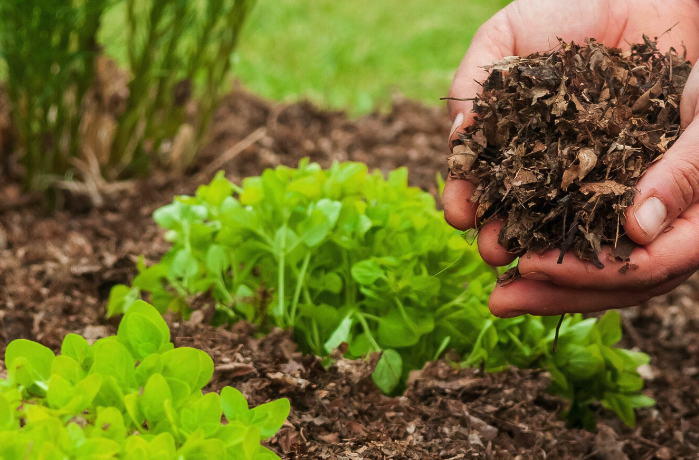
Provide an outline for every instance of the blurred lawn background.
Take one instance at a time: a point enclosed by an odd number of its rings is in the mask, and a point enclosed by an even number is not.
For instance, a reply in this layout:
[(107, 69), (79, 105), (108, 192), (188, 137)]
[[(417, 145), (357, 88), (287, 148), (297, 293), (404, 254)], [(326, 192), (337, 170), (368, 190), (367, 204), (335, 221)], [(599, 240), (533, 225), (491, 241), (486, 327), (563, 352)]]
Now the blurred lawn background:
[[(439, 98), (446, 95), (454, 73), (478, 27), (510, 0), (440, 0), (433, 2), (422, 0), (281, 0), (259, 0), (244, 30), (238, 50), (234, 56), (234, 74), (248, 90), (264, 98), (281, 101), (293, 101), (306, 98), (325, 108), (342, 109), (359, 116), (374, 109), (388, 110), (393, 96), (398, 94), (432, 105), (444, 104)], [(114, 8), (106, 17), (101, 33), (101, 41), (109, 54), (121, 61), (126, 50), (120, 18), (124, 12)]]

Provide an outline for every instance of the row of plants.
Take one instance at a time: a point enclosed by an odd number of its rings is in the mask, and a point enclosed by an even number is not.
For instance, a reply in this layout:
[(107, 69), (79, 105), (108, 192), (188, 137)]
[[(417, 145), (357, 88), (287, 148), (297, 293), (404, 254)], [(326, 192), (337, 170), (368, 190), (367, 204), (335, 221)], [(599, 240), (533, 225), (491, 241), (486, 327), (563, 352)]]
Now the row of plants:
[[(25, 186), (29, 189), (44, 189), (79, 172), (100, 174), (110, 180), (147, 171), (152, 163), (182, 170), (189, 164), (206, 131), (230, 72), (241, 29), (255, 0), (40, 0), (7, 0), (0, 3), (0, 70), (5, 74), (4, 89), (8, 93), (16, 141), (8, 155), (18, 153), (24, 166)], [(122, 29), (127, 46), (125, 69), (128, 73), (123, 88), (119, 88), (122, 73), (103, 57), (98, 35), (107, 11), (118, 8), (124, 20)]]
[(641, 394), (643, 383), (636, 369), (650, 359), (647, 355), (615, 347), (621, 338), (620, 316), (612, 311), (600, 319), (571, 315), (562, 322), (557, 354), (552, 352), (558, 318), (523, 317), (504, 319), (493, 317), (486, 304), (498, 275), (480, 259), (475, 248), (458, 232), (448, 227), (430, 194), (407, 185), (407, 171), (403, 168), (388, 173), (388, 178), (360, 163), (336, 163), (326, 170), (304, 159), (296, 168), (281, 167), (265, 170), (261, 176), (246, 178), (240, 187), (218, 174), (210, 184), (201, 186), (194, 196), (181, 196), (153, 214), (172, 246), (159, 263), (148, 266), (141, 260), (132, 286), (116, 285), (111, 293), (108, 308), (109, 315), (127, 314), (138, 299), (147, 297), (160, 312), (173, 311), (188, 317), (192, 297), (210, 295), (215, 301), (213, 324), (220, 325), (243, 320), (259, 325), (263, 331), (273, 326), (293, 329), (295, 339), (305, 352), (326, 356), (345, 342), (347, 357), (360, 358), (382, 353), (372, 378), (386, 394), (403, 390), (408, 373), (454, 349), (463, 359), (460, 366), (481, 366), (490, 372), (510, 367), (546, 369), (552, 376), (551, 391), (570, 401), (565, 416), (573, 424), (594, 428), (596, 407), (601, 405), (617, 413), (628, 426), (635, 423), (635, 408), (653, 405), (653, 400)]
[(259, 443), (277, 433), (289, 414), (290, 405), (288, 399), (280, 399), (249, 409), (246, 399), (238, 390), (226, 386), (219, 394), (211, 392), (204, 394), (202, 390), (212, 377), (214, 366), (212, 359), (203, 351), (187, 347), (175, 348), (171, 342), (168, 326), (156, 309), (144, 302), (133, 303), (120, 323), (117, 335), (100, 339), (91, 345), (81, 336), (73, 334), (66, 335), (58, 356), (43, 345), (24, 339), (12, 341), (4, 352), (8, 378), (0, 378), (0, 459), (61, 460), (68, 459), (181, 460), (223, 459), (240, 460), (272, 460), (280, 458)]

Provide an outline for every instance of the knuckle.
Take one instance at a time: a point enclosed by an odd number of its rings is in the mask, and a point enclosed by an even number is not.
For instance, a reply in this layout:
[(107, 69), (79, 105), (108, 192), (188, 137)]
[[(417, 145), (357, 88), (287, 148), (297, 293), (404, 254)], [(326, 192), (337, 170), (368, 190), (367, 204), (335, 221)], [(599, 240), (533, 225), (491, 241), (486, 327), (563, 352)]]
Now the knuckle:
[(655, 289), (671, 280), (690, 272), (683, 264), (678, 264), (672, 261), (672, 258), (669, 262), (663, 263), (655, 263), (653, 267), (649, 270), (647, 275), (640, 280), (638, 287), (645, 291)]
[(646, 278), (642, 280), (643, 287), (655, 287), (663, 283), (671, 277), (671, 271), (670, 267), (663, 265), (657, 264), (650, 270)]
[(699, 170), (696, 165), (689, 161), (685, 160), (679, 160), (679, 163), (673, 168), (670, 171), (673, 188), (673, 197), (679, 207), (679, 211), (683, 211), (697, 200), (699, 192)]

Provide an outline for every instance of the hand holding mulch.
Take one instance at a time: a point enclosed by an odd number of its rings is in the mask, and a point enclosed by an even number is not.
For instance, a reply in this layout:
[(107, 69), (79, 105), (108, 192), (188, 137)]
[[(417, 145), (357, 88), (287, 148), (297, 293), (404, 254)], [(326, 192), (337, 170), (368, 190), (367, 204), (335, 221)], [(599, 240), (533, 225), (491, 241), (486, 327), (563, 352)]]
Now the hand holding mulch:
[[(553, 1), (533, 2), (517, 0), (487, 23), (473, 41), (451, 88), (449, 105), (455, 126), (450, 137), (452, 174), (443, 193), (446, 219), (459, 229), (478, 228), (480, 253), (491, 265), (506, 265), (520, 255), (517, 277), (498, 286), (490, 299), (491, 311), (502, 317), (527, 313), (549, 315), (634, 305), (679, 286), (699, 264), (699, 189), (699, 122), (693, 123), (699, 97), (699, 76), (684, 59), (695, 60), (699, 51), (699, 30), (691, 23), (699, 17), (699, 4), (675, 0), (670, 9), (653, 0), (634, 1), (633, 8), (616, 9), (611, 1), (565, 3)], [(599, 24), (627, 24), (615, 40), (585, 42), (585, 38), (610, 36)], [(657, 32), (659, 43), (640, 36), (640, 31)], [(575, 13), (567, 23), (561, 19), (567, 8)], [(549, 52), (529, 54), (550, 47), (545, 41), (559, 45)]]

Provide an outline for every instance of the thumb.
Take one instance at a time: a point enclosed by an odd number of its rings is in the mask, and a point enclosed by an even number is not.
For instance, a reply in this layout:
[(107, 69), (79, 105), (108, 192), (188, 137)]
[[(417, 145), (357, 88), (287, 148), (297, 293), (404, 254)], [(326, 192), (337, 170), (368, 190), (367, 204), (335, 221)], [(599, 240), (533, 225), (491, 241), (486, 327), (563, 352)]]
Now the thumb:
[(454, 123), (449, 136), (449, 146), (452, 147), (452, 141), (458, 138), (458, 134), (463, 128), (472, 124), (475, 115), (472, 111), (473, 103), (471, 99), (481, 90), (481, 84), (489, 75), (483, 67), (499, 60), (508, 55), (514, 54), (515, 43), (514, 36), (508, 17), (508, 11), (506, 7), (481, 26), (471, 41), (469, 48), (456, 72), (453, 82), (449, 90), (448, 109), (450, 116)]
[(639, 181), (636, 187), (638, 191), (635, 197), (633, 206), (627, 209), (625, 229), (629, 237), (638, 244), (645, 245), (650, 243), (669, 226), (678, 216), (699, 199), (699, 65), (694, 67), (685, 86), (680, 107), (682, 128), (686, 128), (674, 145), (666, 152), (662, 159), (650, 167), (646, 173)]

